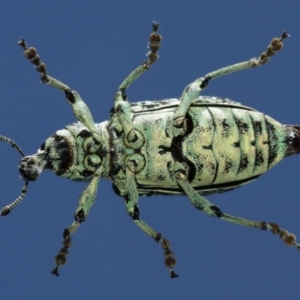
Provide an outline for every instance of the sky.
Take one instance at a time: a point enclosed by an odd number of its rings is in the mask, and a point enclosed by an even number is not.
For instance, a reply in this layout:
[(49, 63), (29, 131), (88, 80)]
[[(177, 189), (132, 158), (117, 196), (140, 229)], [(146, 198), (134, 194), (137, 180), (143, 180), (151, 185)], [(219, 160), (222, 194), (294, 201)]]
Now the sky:
[[(185, 86), (197, 78), (222, 67), (258, 56), (267, 46), (271, 39), (286, 30), (292, 37), (285, 42), (283, 50), (276, 54), (267, 65), (220, 78), (211, 82), (202, 95), (227, 97), (259, 110), (285, 124), (300, 124), (299, 103), (300, 1), (232, 1), (157, 0), (147, 1), (69, 1), (23, 1), (0, 1), (1, 54), (0, 61), (0, 87), (1, 91), (0, 134), (14, 139), (27, 155), (35, 153), (45, 139), (66, 125), (76, 121), (71, 109), (61, 92), (40, 83), (39, 75), (25, 59), (16, 41), (26, 37), (29, 46), (35, 46), (47, 66), (48, 73), (77, 90), (87, 104), (97, 122), (107, 120), (113, 103), (113, 96), (122, 80), (145, 59), (146, 48), (153, 20), (160, 22), (163, 39), (157, 63), (128, 89), (128, 101), (157, 100), (180, 96)], [(159, 245), (139, 230), (127, 215), (123, 199), (113, 193), (111, 181), (101, 180), (96, 201), (87, 220), (72, 237), (73, 242), (66, 266), (61, 268), (59, 278), (52, 275), (53, 259), (61, 245), (63, 229), (71, 224), (81, 191), (87, 184), (72, 182), (47, 171), (35, 182), (30, 183), (27, 197), (11, 214), (0, 219), (0, 272), (1, 298), (6, 300), (33, 299), (173, 299), (294, 299), (300, 296), (299, 281), (300, 253), (295, 249), (287, 247), (275, 236), (270, 233), (227, 223), (207, 216), (193, 208), (186, 196), (170, 197), (164, 196), (140, 197), (141, 218), (169, 239), (178, 262), (175, 269), (180, 278), (171, 280), (163, 262), (163, 256)], [(286, 159), (256, 181), (232, 192), (210, 196), (209, 200), (218, 205), (224, 212), (253, 220), (273, 222), (300, 236), (299, 156)], [(23, 183), (18, 174), (19, 154), (4, 143), (0, 143), (1, 208), (18, 196)]]

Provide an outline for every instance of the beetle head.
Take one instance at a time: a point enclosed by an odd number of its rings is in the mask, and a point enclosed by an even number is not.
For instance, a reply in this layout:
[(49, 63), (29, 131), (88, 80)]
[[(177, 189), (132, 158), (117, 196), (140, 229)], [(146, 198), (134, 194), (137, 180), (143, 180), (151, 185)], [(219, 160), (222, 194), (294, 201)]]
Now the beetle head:
[(74, 140), (70, 134), (65, 130), (60, 130), (55, 134), (49, 137), (41, 146), (35, 154), (23, 157), (19, 165), (19, 170), (21, 177), (25, 180), (29, 181), (33, 181), (37, 180), (37, 179), (44, 169), (49, 169), (55, 172), (59, 175), (65, 171), (69, 166), (72, 162), (72, 147)]
[(0, 135), (0, 140), (5, 142), (9, 144), (19, 152), (23, 157), (20, 162), (19, 167), (19, 171), (22, 179), (26, 181), (23, 187), (20, 195), (15, 201), (10, 204), (6, 206), (0, 211), (0, 215), (3, 216), (9, 214), (11, 210), (17, 206), (21, 202), (25, 196), (27, 191), (28, 182), (37, 180), (37, 179), (44, 169), (50, 169), (54, 171), (59, 175), (59, 172), (65, 171), (68, 167), (71, 161), (72, 156), (71, 145), (73, 142), (71, 137), (66, 134), (59, 135), (55, 134), (46, 140), (38, 150), (36, 154), (25, 156), (24, 154), (16, 142), (15, 142), (9, 138)]
[(44, 169), (47, 163), (46, 158), (45, 151), (41, 151), (40, 148), (37, 154), (26, 156), (20, 161), (19, 170), (21, 176), (24, 180), (29, 181), (35, 181)]

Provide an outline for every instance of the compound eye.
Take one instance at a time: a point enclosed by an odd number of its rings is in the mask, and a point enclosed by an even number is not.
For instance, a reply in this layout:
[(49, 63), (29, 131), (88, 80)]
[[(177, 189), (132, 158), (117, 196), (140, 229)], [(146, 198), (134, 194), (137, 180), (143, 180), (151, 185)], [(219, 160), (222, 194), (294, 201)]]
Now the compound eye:
[(101, 160), (99, 156), (95, 154), (93, 154), (85, 157), (84, 162), (84, 167), (88, 170), (94, 172), (98, 169), (97, 168), (101, 165)]

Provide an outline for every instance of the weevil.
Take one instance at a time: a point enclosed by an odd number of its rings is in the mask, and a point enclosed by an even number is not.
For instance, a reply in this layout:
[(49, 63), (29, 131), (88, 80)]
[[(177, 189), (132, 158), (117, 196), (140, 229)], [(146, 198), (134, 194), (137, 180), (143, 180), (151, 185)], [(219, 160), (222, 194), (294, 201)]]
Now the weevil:
[(266, 230), (278, 235), (286, 245), (300, 249), (295, 236), (274, 223), (262, 221), (253, 221), (230, 215), (224, 212), (217, 206), (206, 199), (205, 195), (232, 190), (254, 180), (287, 156), (300, 153), (300, 126), (283, 125), (268, 116), (242, 104), (225, 98), (204, 96), (198, 96), (212, 79), (265, 64), (277, 52), (283, 47), (283, 42), (289, 35), (285, 32), (278, 38), (274, 38), (264, 52), (257, 58), (222, 68), (197, 79), (185, 88), (180, 98), (174, 98), (158, 101), (128, 102), (126, 91), (128, 87), (151, 67), (157, 60), (162, 36), (158, 33), (159, 23), (153, 22), (148, 47), (147, 59), (126, 77), (119, 87), (114, 97), (114, 106), (111, 111), (110, 120), (96, 124), (88, 107), (76, 91), (70, 89), (67, 85), (48, 75), (46, 67), (34, 47), (27, 47), (24, 38), (19, 43), (25, 52), (25, 57), (33, 63), (40, 74), (42, 82), (62, 91), (72, 108), (78, 122), (57, 131), (42, 144), (36, 154), (25, 156), (15, 141), (0, 135), (0, 140), (7, 142), (23, 156), (18, 169), (25, 182), (19, 197), (1, 210), (1, 216), (6, 215), (22, 201), (26, 194), (29, 181), (36, 181), (42, 171), (47, 169), (71, 180), (90, 182), (80, 196), (73, 223), (63, 231), (63, 245), (55, 258), (55, 267), (51, 273), (59, 275), (58, 268), (65, 264), (71, 243), (71, 236), (87, 218), (89, 212), (95, 200), (99, 182), (101, 177), (113, 180), (113, 190), (124, 199), (127, 212), (137, 226), (162, 246), (165, 259), (165, 264), (169, 270), (171, 278), (178, 277), (174, 270), (176, 262), (168, 240), (140, 219), (140, 211), (138, 205), (138, 196), (148, 196), (158, 194), (178, 195), (185, 194), (196, 208), (213, 217), (240, 225)]

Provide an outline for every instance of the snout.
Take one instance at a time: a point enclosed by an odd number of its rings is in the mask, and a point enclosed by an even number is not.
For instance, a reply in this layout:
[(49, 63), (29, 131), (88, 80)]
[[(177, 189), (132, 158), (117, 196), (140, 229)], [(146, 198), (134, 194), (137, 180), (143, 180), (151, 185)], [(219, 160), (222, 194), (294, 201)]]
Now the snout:
[(33, 155), (27, 156), (25, 156), (20, 162), (19, 167), (19, 171), (22, 178), (23, 179), (27, 181), (33, 181), (37, 180), (37, 179), (43, 170), (47, 162), (43, 160), (44, 155), (41, 155), (41, 153)]

